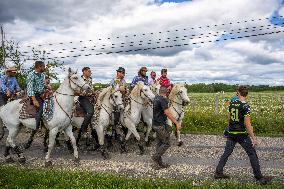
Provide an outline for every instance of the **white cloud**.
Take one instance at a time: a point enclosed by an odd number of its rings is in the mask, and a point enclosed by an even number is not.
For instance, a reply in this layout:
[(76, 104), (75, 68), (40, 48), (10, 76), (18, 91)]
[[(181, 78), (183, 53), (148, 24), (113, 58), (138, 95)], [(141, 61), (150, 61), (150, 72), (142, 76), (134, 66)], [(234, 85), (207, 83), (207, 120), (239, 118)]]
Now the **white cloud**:
[[(157, 41), (164, 41), (170, 38), (179, 37), (179, 41), (184, 35), (188, 35), (213, 32), (212, 33), (234, 30), (249, 28), (247, 35), (258, 33), (250, 31), (252, 26), (258, 27), (269, 24), (268, 20), (257, 21), (237, 24), (236, 21), (243, 21), (248, 19), (269, 17), (279, 6), (278, 1), (264, 0), (197, 0), (192, 2), (155, 4), (153, 0), (139, 0), (93, 1), (89, 0), (82, 3), (75, 1), (67, 3), (63, 2), (54, 6), (45, 5), (46, 9), (38, 19), (30, 18), (37, 15), (23, 11), (18, 15), (14, 21), (5, 23), (4, 28), (14, 39), (21, 41), (22, 47), (31, 44), (43, 44), (56, 43), (56, 46), (44, 46), (45, 50), (55, 49), (57, 50), (88, 47), (105, 45), (110, 48), (111, 44), (125, 43), (121, 49), (129, 49), (130, 42), (143, 41), (144, 48), (158, 46)], [(70, 66), (81, 69), (84, 65), (92, 67), (94, 81), (106, 82), (114, 76), (117, 67), (124, 66), (127, 70), (127, 81), (131, 80), (141, 66), (148, 66), (150, 70), (158, 71), (164, 67), (170, 68), (169, 75), (173, 81), (184, 81), (188, 83), (208, 82), (207, 83), (222, 81), (228, 83), (277, 84), (284, 84), (281, 74), (284, 74), (282, 57), (284, 52), (280, 40), (283, 35), (278, 34), (274, 35), (228, 41), (221, 43), (209, 43), (199, 46), (195, 46), (140, 51), (136, 54), (103, 55), (75, 58), (67, 60)], [(207, 38), (203, 36), (203, 39), (186, 40), (181, 42), (187, 43), (213, 40), (221, 36)], [(177, 29), (190, 28), (193, 27), (197, 29), (166, 33), (167, 30), (173, 31)], [(164, 42), (160, 46), (181, 43), (169, 40), (169, 44)], [(44, 28), (51, 29), (51, 32), (43, 32), (35, 28)], [(222, 26), (219, 24), (233, 22), (234, 24)], [(207, 24), (212, 26), (216, 24), (220, 26), (207, 28)], [(134, 47), (140, 48), (139, 43), (134, 43)], [(59, 45), (59, 42), (64, 42), (68, 45)], [(62, 55), (75, 55), (69, 52)], [(55, 1), (48, 2), (54, 5)], [(204, 28), (198, 29), (198, 25)], [(266, 32), (266, 29), (258, 32)], [(95, 52), (88, 51), (87, 54)], [(279, 9), (282, 15), (283, 10)], [(133, 34), (138, 34), (134, 38)], [(125, 39), (125, 35), (130, 36)], [(80, 40), (85, 41), (80, 44)], [(112, 39), (107, 40), (108, 36)], [(69, 44), (70, 40), (74, 43)]]

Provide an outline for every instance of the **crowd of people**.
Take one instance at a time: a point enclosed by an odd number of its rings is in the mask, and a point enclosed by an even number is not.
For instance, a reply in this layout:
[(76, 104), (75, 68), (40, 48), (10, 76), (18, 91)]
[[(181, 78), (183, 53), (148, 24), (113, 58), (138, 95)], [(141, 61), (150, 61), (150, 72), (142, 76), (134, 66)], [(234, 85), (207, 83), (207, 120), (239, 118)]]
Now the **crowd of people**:
[[(236, 144), (239, 143), (244, 149), (249, 157), (253, 170), (254, 176), (260, 183), (265, 184), (269, 183), (271, 179), (270, 177), (264, 177), (261, 172), (258, 157), (255, 150), (257, 143), (251, 124), (251, 112), (250, 107), (246, 101), (246, 98), (248, 94), (248, 88), (245, 86), (238, 86), (236, 97), (232, 98), (228, 105), (229, 113), (229, 124), (225, 131), (225, 136), (227, 140), (224, 152), (217, 166), (214, 177), (217, 179), (225, 179), (230, 177), (223, 173), (224, 167)], [(161, 158), (162, 156), (170, 146), (169, 140), (171, 131), (172, 130), (168, 124), (167, 126), (167, 119), (170, 119), (180, 130), (181, 126), (173, 117), (169, 111), (169, 105), (168, 94), (171, 90), (173, 86), (167, 76), (167, 69), (162, 69), (159, 79), (153, 70), (150, 74), (150, 79), (147, 75), (147, 67), (141, 67), (138, 72), (138, 75), (134, 77), (131, 83), (131, 88), (134, 88), (138, 82), (142, 82), (146, 85), (160, 84), (159, 94), (155, 98), (153, 102), (153, 128), (157, 134), (157, 147), (152, 159), (158, 169), (166, 168), (170, 165), (164, 163)], [(45, 77), (44, 73), (45, 69), (45, 64), (41, 61), (36, 61), (35, 64), (34, 69), (27, 77), (27, 94), (30, 100), (30, 103), (34, 105), (36, 109), (36, 128), (33, 132), (34, 135), (40, 127), (40, 123), (42, 118), (43, 108), (43, 104), (46, 97), (50, 95), (51, 88), (49, 78)], [(6, 74), (1, 76), (0, 81), (0, 106), (5, 105), (12, 96), (20, 92), (21, 90), (15, 76), (17, 72), (16, 68), (13, 67), (6, 70)], [(80, 130), (80, 134), (84, 134), (87, 130), (94, 112), (94, 107), (88, 95), (78, 94), (79, 98), (78, 99), (85, 113), (85, 117)], [(121, 92), (125, 94), (129, 92), (126, 86), (125, 78), (125, 70), (123, 67), (119, 67), (116, 71), (116, 76), (110, 81), (110, 85), (113, 86), (120, 85)], [(92, 86), (91, 69), (85, 66), (82, 70), (82, 77), (87, 84)], [(115, 126), (119, 124), (119, 120), (120, 112), (114, 111)]]

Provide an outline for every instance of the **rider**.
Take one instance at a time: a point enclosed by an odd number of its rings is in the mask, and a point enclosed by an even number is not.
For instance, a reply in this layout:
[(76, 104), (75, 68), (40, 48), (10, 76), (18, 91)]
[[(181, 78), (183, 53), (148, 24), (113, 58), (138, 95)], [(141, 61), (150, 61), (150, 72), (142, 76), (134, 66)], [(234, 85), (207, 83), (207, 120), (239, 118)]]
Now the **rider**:
[[(78, 99), (79, 102), (81, 107), (82, 107), (85, 113), (85, 114), (84, 120), (81, 126), (80, 133), (80, 134), (84, 134), (87, 130), (90, 123), (91, 123), (91, 119), (94, 113), (94, 106), (91, 102), (90, 95), (88, 94), (84, 94), (86, 95), (80, 95)], [(81, 77), (83, 78), (87, 85), (89, 85), (91, 89), (93, 88), (92, 85), (92, 80), (91, 75), (92, 73), (89, 67), (84, 67), (82, 70), (83, 75)]]
[(13, 95), (18, 95), (21, 90), (21, 88), (20, 88), (16, 78), (15, 76), (17, 72), (17, 70), (15, 67), (11, 67), (6, 70), (6, 75), (2, 76), (1, 78), (0, 95), (0, 106), (7, 104), (8, 99), (13, 97)]
[(131, 86), (131, 88), (134, 88), (136, 84), (140, 81), (142, 81), (145, 85), (149, 85), (148, 80), (148, 76), (146, 75), (147, 71), (147, 68), (145, 67), (141, 67), (138, 73), (138, 76), (135, 76), (132, 81)]
[(151, 70), (150, 76), (151, 76), (149, 80), (149, 85), (153, 85), (157, 83), (156, 74), (156, 72), (152, 71)]
[(159, 84), (160, 82), (161, 88), (162, 86), (167, 88), (168, 90), (168, 92), (170, 92), (172, 88), (172, 86), (168, 77), (167, 76), (167, 69), (162, 69), (161, 71), (161, 75), (158, 79)]
[[(125, 69), (123, 67), (119, 67), (116, 71), (117, 71), (117, 73), (116, 77), (111, 80), (110, 85), (114, 87), (118, 84), (119, 85), (119, 89), (124, 96), (128, 93), (128, 91), (126, 87), (126, 82), (124, 78), (125, 76)], [(112, 136), (116, 136), (116, 131), (117, 127), (120, 123), (120, 114), (121, 112), (116, 109), (114, 109), (114, 124), (112, 130)]]
[(30, 72), (27, 77), (27, 94), (30, 100), (30, 103), (35, 106), (36, 110), (35, 121), (36, 119), (36, 126), (34, 130), (33, 130), (29, 139), (25, 146), (26, 149), (29, 148), (33, 140), (33, 138), (35, 134), (40, 127), (42, 119), (43, 110), (43, 106), (45, 89), (45, 76), (43, 72), (45, 71), (45, 63), (41, 61), (36, 61), (34, 67), (34, 71)]

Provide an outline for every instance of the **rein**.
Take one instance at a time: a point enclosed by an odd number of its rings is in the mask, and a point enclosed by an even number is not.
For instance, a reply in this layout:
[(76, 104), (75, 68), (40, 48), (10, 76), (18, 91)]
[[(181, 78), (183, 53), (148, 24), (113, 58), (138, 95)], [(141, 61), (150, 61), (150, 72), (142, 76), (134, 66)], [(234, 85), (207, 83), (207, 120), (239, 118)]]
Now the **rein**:
[[(177, 114), (178, 114), (178, 118), (177, 121), (179, 121), (182, 115), (182, 113), (184, 113), (183, 109), (184, 105), (181, 103), (177, 102), (172, 99), (169, 99), (170, 103), (172, 106), (172, 107)], [(177, 104), (182, 106), (182, 111), (180, 112), (179, 113), (173, 104)], [(179, 96), (181, 97), (180, 93)]]
[[(66, 115), (69, 119), (70, 123), (68, 124), (71, 124), (73, 116), (73, 113), (71, 113), (71, 116), (68, 114), (60, 104), (58, 101), (57, 96), (55, 95), (51, 96), (54, 97), (56, 102), (59, 106), (61, 109)], [(85, 84), (82, 86), (81, 86), (76, 83), (71, 79), (71, 75), (69, 76), (68, 77), (69, 81), (69, 85), (72, 90), (71, 83), (71, 82), (75, 85), (80, 88), (80, 92), (81, 92)], [(57, 90), (54, 92), (60, 95), (68, 96), (72, 96), (73, 97), (77, 95), (72, 94), (67, 94), (59, 92)]]

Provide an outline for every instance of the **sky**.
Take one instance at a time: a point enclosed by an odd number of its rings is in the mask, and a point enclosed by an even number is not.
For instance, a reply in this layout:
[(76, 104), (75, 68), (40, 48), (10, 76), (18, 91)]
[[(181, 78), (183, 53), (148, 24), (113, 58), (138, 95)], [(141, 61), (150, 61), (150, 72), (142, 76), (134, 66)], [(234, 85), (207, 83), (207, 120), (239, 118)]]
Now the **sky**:
[[(65, 67), (71, 67), (80, 70), (85, 66), (91, 67), (94, 82), (108, 83), (116, 74), (116, 69), (121, 66), (126, 68), (126, 81), (131, 82), (141, 66), (146, 66), (149, 71), (156, 71), (159, 76), (161, 68), (168, 68), (168, 75), (172, 82), (185, 82), (189, 84), (198, 83), (214, 83), (219, 82), (231, 84), (270, 85), (284, 85), (284, 40), (283, 35), (284, 27), (284, 0), (278, 0), (134, 0), (86, 0), (82, 1), (72, 0), (0, 0), (0, 23), (4, 29), (6, 38), (19, 42), (20, 50), (30, 55), (31, 47), (49, 52), (49, 57), (70, 57), (58, 59), (64, 62)], [(63, 71), (57, 71), (60, 80), (67, 74)], [(26, 66), (32, 65), (34, 61), (26, 61)], [(256, 35), (259, 34), (272, 32), (272, 35)], [(120, 53), (105, 54), (109, 52), (123, 51)], [(238, 36), (251, 36), (239, 39)], [(147, 49), (137, 51), (134, 49)], [(72, 56), (82, 55), (76, 58)]]

